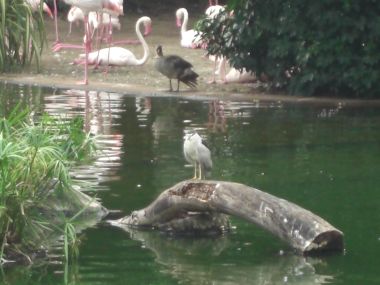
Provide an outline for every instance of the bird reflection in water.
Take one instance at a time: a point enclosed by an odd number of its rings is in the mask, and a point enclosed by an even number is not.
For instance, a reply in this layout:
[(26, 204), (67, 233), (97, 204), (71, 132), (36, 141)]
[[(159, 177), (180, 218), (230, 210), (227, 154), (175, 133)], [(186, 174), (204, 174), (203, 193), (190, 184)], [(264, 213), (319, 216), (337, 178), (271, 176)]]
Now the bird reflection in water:
[(226, 132), (226, 127), (227, 127), (225, 114), (224, 109), (225, 111), (225, 106), (223, 101), (218, 100), (214, 100), (209, 102), (208, 120), (207, 127), (209, 129), (213, 132), (215, 133), (220, 132), (222, 133)]
[(113, 127), (115, 118), (118, 118), (120, 113), (123, 112), (122, 105), (122, 95), (116, 93), (76, 90), (72, 89), (63, 92), (51, 95), (46, 97), (46, 112), (55, 117), (68, 119), (78, 117), (83, 117), (83, 128), (85, 132), (95, 137), (98, 150), (94, 163), (90, 165), (78, 165), (73, 173), (74, 178), (98, 181), (107, 181), (119, 179), (118, 170), (121, 164), (121, 157), (123, 154), (123, 134), (116, 131)]
[[(247, 247), (244, 253), (236, 253), (236, 241), (232, 242), (228, 235), (195, 237), (169, 237), (155, 231), (143, 231), (128, 227), (122, 227), (129, 235), (132, 240), (138, 241), (155, 255), (154, 261), (164, 266), (162, 272), (180, 281), (186, 280), (186, 284), (205, 284), (222, 285), (253, 284), (257, 285), (278, 284), (300, 284), (305, 285), (326, 284), (334, 282), (334, 276), (322, 273), (320, 268), (324, 266), (325, 261), (320, 258), (306, 257), (287, 252), (273, 253), (263, 260), (259, 258), (253, 258), (255, 249)], [(249, 251), (252, 251), (252, 257), (249, 256)], [(225, 256), (229, 257), (227, 261)]]

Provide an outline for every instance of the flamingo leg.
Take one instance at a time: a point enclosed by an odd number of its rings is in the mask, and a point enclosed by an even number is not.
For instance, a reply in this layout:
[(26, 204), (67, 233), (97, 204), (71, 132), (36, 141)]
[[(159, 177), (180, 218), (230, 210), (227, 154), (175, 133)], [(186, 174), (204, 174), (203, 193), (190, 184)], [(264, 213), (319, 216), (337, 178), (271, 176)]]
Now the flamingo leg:
[[(99, 12), (98, 16), (97, 21), (98, 19), (100, 30), (98, 27), (97, 32), (97, 36), (96, 40), (98, 51), (96, 63), (97, 61), (98, 63), (97, 67), (101, 64), (99, 60), (100, 49), (101, 43), (104, 38), (108, 44), (109, 51), (108, 49), (107, 63), (103, 73), (107, 74), (109, 69), (110, 50), (112, 39), (112, 30), (111, 15), (109, 15), (109, 22), (108, 26), (103, 25), (103, 14)], [(92, 33), (92, 37), (93, 35), (95, 33)]]
[(111, 20), (111, 16), (109, 13), (109, 20), (107, 32), (107, 39), (106, 39), (110, 47), (112, 40), (113, 32), (113, 28)]
[[(96, 13), (97, 17), (97, 20), (99, 24), (97, 29), (96, 30), (96, 36), (95, 41), (96, 49), (98, 49), (97, 56), (96, 60), (95, 61), (96, 63), (94, 69), (97, 69), (101, 62), (99, 59), (101, 43), (101, 39), (103, 36), (103, 28), (102, 21), (103, 15), (99, 13)], [(91, 39), (93, 36), (95, 31), (95, 27), (93, 28)], [(100, 26), (100, 30), (99, 28)]]
[(54, 52), (58, 52), (59, 51), (62, 49), (83, 49), (83, 45), (66, 44), (62, 43), (58, 43), (54, 45), (53, 50)]
[(72, 22), (69, 23), (69, 28), (68, 35), (71, 35), (72, 31)]
[(112, 27), (111, 16), (109, 13), (109, 17), (108, 34), (108, 38), (107, 36), (108, 44), (108, 55), (106, 68), (105, 72), (107, 75), (109, 68), (109, 63), (111, 47), (112, 37)]
[(96, 47), (100, 49), (102, 40), (104, 36), (104, 32), (103, 17), (103, 12), (97, 12), (97, 16), (98, 26), (96, 33)]
[(206, 83), (210, 83), (211, 84), (216, 83), (216, 81), (215, 74), (217, 70), (216, 65), (217, 67), (217, 57), (215, 56), (214, 62), (214, 66), (212, 74), (212, 79)]
[(218, 70), (219, 68), (219, 75), (222, 83), (227, 83), (226, 76), (226, 58), (224, 57), (223, 56), (220, 60)]
[(218, 76), (219, 74), (221, 83), (227, 83), (226, 76), (226, 58), (222, 56), (223, 57), (215, 57), (214, 61), (214, 65), (212, 79), (206, 83), (217, 83), (216, 76), (217, 74)]
[[(98, 29), (96, 29), (96, 31), (95, 44), (96, 42), (95, 47), (97, 50), (99, 47), (98, 42), (97, 38), (98, 40)], [(94, 39), (95, 33), (95, 28), (93, 28), (91, 34), (91, 38)]]
[(90, 31), (88, 19), (88, 15), (85, 15), (84, 17), (85, 35), (84, 39), (85, 51), (85, 59), (84, 74), (84, 78), (83, 82), (79, 82), (81, 83), (79, 84), (88, 85), (88, 61), (89, 53), (91, 49), (91, 44)]
[(216, 55), (214, 61), (214, 66), (212, 79), (211, 83), (216, 83), (216, 78), (215, 78), (217, 66), (218, 57)]
[(52, 1), (54, 2), (54, 13), (55, 27), (56, 39), (55, 43), (59, 43), (59, 37), (58, 28), (57, 9), (57, 0)]

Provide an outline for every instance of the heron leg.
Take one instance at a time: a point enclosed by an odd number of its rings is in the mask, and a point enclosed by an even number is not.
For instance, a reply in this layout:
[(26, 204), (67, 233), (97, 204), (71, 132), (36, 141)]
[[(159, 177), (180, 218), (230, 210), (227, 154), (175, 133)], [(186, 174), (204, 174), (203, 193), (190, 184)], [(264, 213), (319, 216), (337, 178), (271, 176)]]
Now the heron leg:
[(177, 92), (179, 92), (179, 86), (180, 82), (178, 78), (177, 83)]
[(173, 91), (172, 87), (172, 83), (170, 77), (169, 79), (169, 83), (170, 87), (169, 91)]
[(202, 166), (199, 162), (198, 166), (199, 170), (199, 180), (203, 179), (202, 178)]
[(197, 179), (197, 164), (195, 164), (194, 167), (194, 177), (192, 178), (193, 180)]

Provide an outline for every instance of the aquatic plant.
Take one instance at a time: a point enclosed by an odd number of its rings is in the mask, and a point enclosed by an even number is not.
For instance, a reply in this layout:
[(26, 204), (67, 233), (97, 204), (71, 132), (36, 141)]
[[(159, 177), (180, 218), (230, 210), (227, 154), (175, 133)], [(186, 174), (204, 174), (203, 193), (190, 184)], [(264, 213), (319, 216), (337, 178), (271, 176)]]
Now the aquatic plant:
[[(54, 209), (58, 214), (51, 210), (55, 206), (50, 197), (54, 194), (59, 201), (63, 195), (70, 197), (70, 203), (78, 205), (79, 213), (82, 206), (75, 195), (71, 193), (73, 188), (69, 173), (70, 166), (76, 161), (94, 150), (94, 144), (93, 139), (83, 133), (83, 121), (78, 118), (71, 121), (58, 120), (46, 115), (41, 116), (36, 123), (28, 111), (22, 111), (17, 108), (8, 117), (0, 119), (0, 243), (1, 249), (0, 258), (8, 258), (14, 254), (21, 254), (25, 256), (27, 252), (35, 250), (45, 246), (49, 237), (49, 233), (57, 232), (59, 228), (68, 244), (75, 244), (76, 237), (73, 225), (77, 213), (73, 213), (67, 223), (65, 213), (60, 213), (59, 209)], [(65, 253), (69, 252), (66, 246)]]
[(42, 50), (46, 39), (42, 10), (43, 1), (41, 1), (40, 9), (35, 12), (32, 12), (30, 5), (27, 5), (24, 0), (0, 0), (0, 71), (3, 72), (13, 70), (17, 67), (27, 65), (34, 61), (36, 62), (37, 69), (39, 70)]

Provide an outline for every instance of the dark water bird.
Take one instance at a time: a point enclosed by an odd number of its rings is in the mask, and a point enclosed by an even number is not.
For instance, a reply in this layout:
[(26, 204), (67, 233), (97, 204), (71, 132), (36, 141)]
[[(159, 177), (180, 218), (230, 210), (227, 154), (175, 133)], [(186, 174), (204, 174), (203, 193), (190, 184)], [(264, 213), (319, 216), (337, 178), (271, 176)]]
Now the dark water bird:
[(209, 149), (202, 143), (202, 139), (197, 132), (192, 132), (194, 133), (189, 133), (184, 136), (183, 150), (185, 158), (188, 162), (194, 166), (194, 175), (193, 179), (201, 179), (205, 177), (207, 172), (211, 171), (212, 165), (211, 153)]
[(177, 79), (177, 91), (179, 91), (179, 83), (181, 82), (192, 88), (196, 87), (198, 74), (192, 70), (193, 65), (179, 56), (175, 55), (168, 55), (164, 57), (161, 44), (156, 48), (157, 58), (156, 62), (155, 67), (158, 71), (164, 75), (169, 78), (170, 87), (170, 91), (173, 91), (171, 80), (173, 79)]

